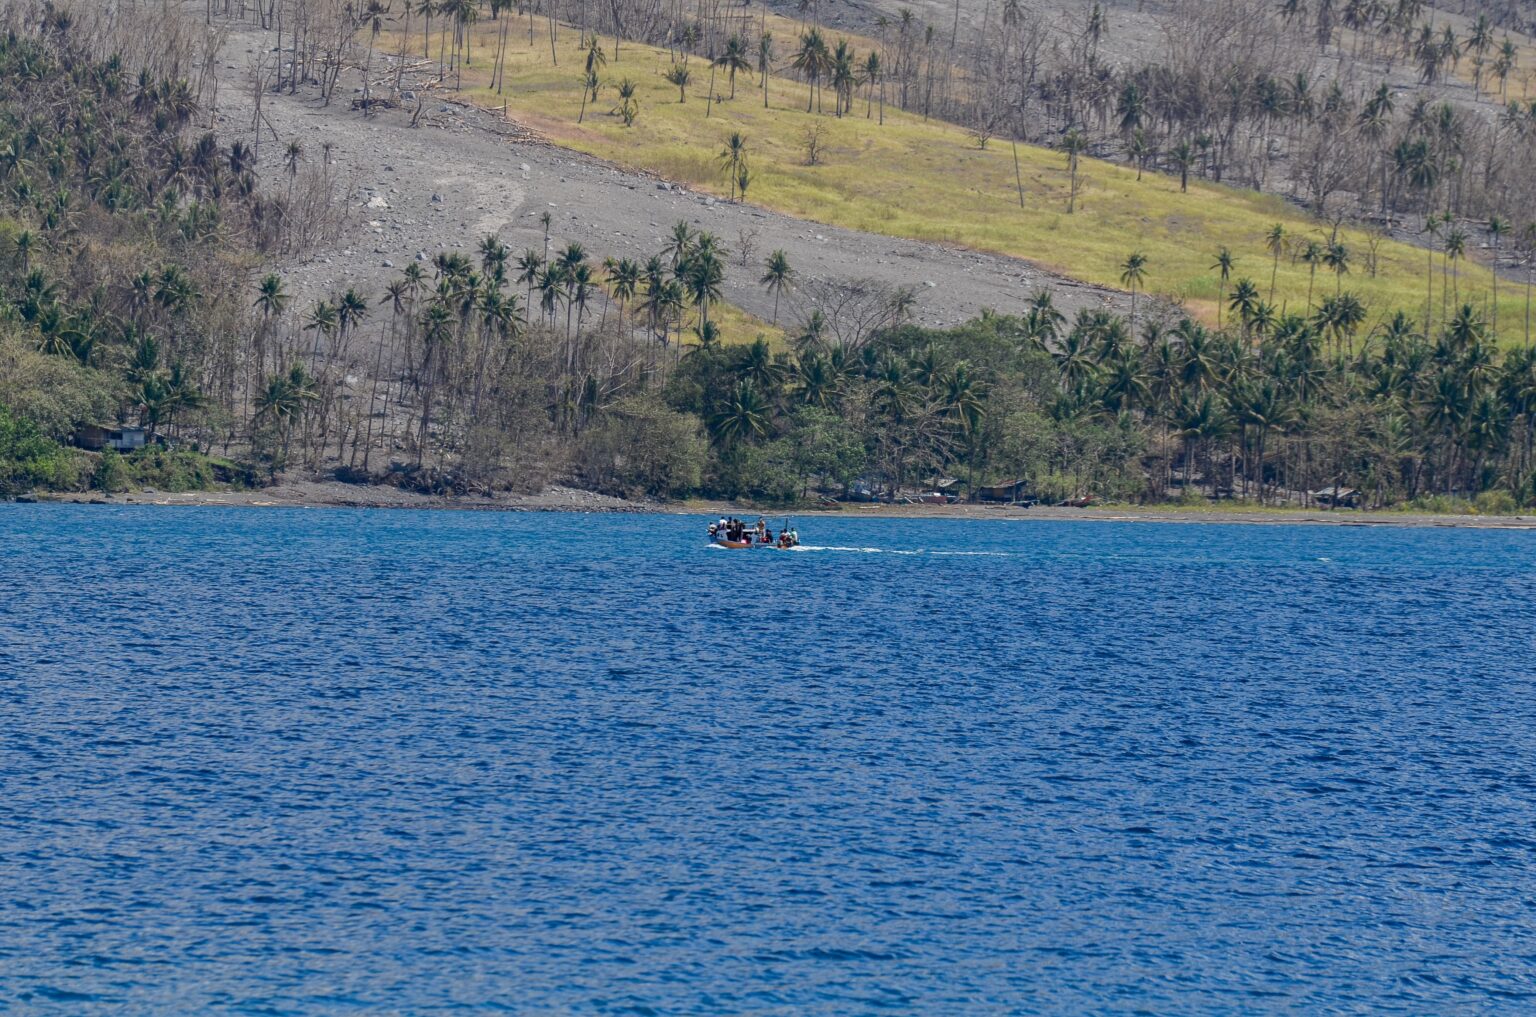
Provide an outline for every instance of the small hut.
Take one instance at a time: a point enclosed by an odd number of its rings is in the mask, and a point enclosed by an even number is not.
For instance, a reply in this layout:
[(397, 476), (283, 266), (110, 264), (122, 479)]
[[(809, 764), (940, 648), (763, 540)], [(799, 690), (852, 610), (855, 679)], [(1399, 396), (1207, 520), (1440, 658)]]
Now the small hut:
[(1343, 508), (1354, 509), (1360, 507), (1362, 495), (1357, 489), (1335, 486), (1330, 486), (1312, 493), (1312, 497), (1319, 505), (1334, 508)]
[(1001, 483), (977, 486), (975, 494), (980, 501), (1013, 503), (1030, 500), (1025, 495), (1027, 482), (1021, 479)]
[(107, 427), (95, 425), (87, 425), (76, 432), (72, 439), (77, 447), (92, 451), (111, 449), (122, 452), (132, 451), (144, 447), (147, 442), (146, 428), (134, 426)]

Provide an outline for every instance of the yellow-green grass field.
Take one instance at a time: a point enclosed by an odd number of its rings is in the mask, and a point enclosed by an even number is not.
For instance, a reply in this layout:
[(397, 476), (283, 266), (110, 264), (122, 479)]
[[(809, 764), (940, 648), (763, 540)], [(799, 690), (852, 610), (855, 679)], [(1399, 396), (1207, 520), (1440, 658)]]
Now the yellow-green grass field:
[[(727, 342), (751, 342), (760, 337), (764, 339), (774, 351), (786, 348), (786, 335), (781, 325), (775, 325), (764, 319), (758, 317), (729, 302), (722, 301), (710, 305), (709, 317), (719, 328)], [(685, 328), (692, 328), (696, 323), (694, 315), (690, 312), (685, 323)], [(697, 340), (692, 334), (684, 334), (681, 341), (686, 345)]]
[[(867, 115), (862, 91), (848, 117), (806, 114), (807, 85), (772, 76), (765, 109), (759, 81), (739, 74), (735, 98), (706, 109), (708, 62), (694, 56), (686, 103), (663, 77), (670, 64), (667, 52), (625, 41), (616, 60), (608, 37), (600, 97), (579, 123), (584, 67), (577, 29), (561, 29), (558, 68), (552, 64), (547, 30), (541, 22), (530, 50), (523, 18), (510, 31), (504, 93), (488, 90), (497, 29), (491, 20), (476, 24), (471, 63), (463, 72), (465, 97), (487, 108), (500, 109), (560, 144), (632, 169), (647, 171), (726, 197), (728, 184), (718, 157), (727, 134), (745, 134), (752, 176), (748, 200), (791, 215), (855, 229), (1012, 255), (1078, 280), (1122, 289), (1120, 266), (1133, 250), (1147, 256), (1146, 289), (1177, 300), (1208, 321), (1215, 318), (1221, 279), (1212, 266), (1219, 247), (1229, 247), (1236, 261), (1231, 282), (1250, 277), (1268, 300), (1273, 262), (1263, 238), (1279, 222), (1295, 242), (1326, 241), (1330, 228), (1279, 198), (1190, 179), (1188, 193), (1180, 192), (1177, 178), (1147, 172), (1138, 183), (1134, 169), (1084, 157), (1076, 213), (1067, 214), (1069, 179), (1064, 154), (1041, 146), (1017, 146), (1026, 207), (1019, 208), (1012, 149), (996, 139), (984, 151), (966, 129), (886, 108), (883, 127)], [(1369, 327), (1400, 308), (1423, 318), (1429, 254), (1410, 245), (1380, 239), (1374, 277), (1367, 269), (1368, 234), (1346, 227), (1340, 234), (1352, 257), (1341, 284), (1367, 304)], [(1282, 255), (1272, 301), (1278, 310), (1303, 311), (1308, 303), (1309, 267)], [(1492, 275), (1469, 259), (1453, 266), (1459, 298), (1491, 313)], [(1519, 284), (1500, 282), (1498, 316), (1507, 340), (1519, 331), (1525, 305)], [(635, 81), (641, 109), (634, 127), (626, 128), (615, 111), (619, 81)], [(799, 28), (796, 22), (770, 17), (778, 67), (785, 65)], [(818, 126), (824, 133), (822, 164), (806, 165), (804, 135)], [(1314, 303), (1335, 291), (1334, 274), (1320, 265), (1312, 286)], [(1442, 263), (1434, 256), (1434, 316), (1441, 318)], [(1481, 232), (1467, 225), (1469, 253), (1482, 242)], [(714, 92), (729, 95), (729, 82), (717, 71)], [(381, 51), (394, 52), (396, 41), (380, 39)]]

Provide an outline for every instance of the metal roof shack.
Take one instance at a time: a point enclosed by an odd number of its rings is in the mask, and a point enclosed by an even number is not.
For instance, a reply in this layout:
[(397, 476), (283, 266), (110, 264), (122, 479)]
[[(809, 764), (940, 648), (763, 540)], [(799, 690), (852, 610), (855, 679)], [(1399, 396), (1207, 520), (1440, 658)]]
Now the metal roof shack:
[(1026, 500), (1025, 494), (1027, 482), (1022, 479), (996, 484), (978, 486), (975, 490), (975, 496), (981, 501), (1008, 502), (1014, 502)]
[(1313, 492), (1312, 497), (1320, 505), (1339, 508), (1359, 508), (1362, 496), (1357, 489), (1345, 487), (1332, 486)]
[(107, 427), (95, 425), (87, 425), (76, 432), (73, 438), (74, 444), (80, 448), (93, 451), (101, 451), (109, 448), (118, 451), (130, 451), (144, 447), (147, 442), (147, 433), (145, 428), (135, 426)]

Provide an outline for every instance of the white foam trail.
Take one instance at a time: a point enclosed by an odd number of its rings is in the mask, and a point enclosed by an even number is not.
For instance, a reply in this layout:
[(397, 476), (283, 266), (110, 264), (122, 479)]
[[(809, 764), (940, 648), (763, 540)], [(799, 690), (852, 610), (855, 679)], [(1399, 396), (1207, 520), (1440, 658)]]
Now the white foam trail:
[(809, 552), (813, 551), (873, 554), (887, 554), (903, 556), (927, 555), (932, 556), (974, 556), (997, 557), (1014, 557), (1014, 553), (997, 551), (957, 551), (914, 549), (890, 549), (869, 547), (799, 545), (791, 550)]
[[(937, 556), (993, 557), (1017, 557), (1014, 552), (992, 551), (939, 550), (915, 549), (890, 549), (874, 547), (841, 546), (831, 545), (805, 545), (801, 544), (787, 549), (773, 548), (775, 550), (787, 550), (797, 552), (832, 552), (866, 554), (887, 554), (901, 556), (918, 556), (922, 555)], [(711, 542), (707, 547), (717, 550), (734, 550)]]
[(933, 551), (927, 552), (935, 556), (974, 556), (997, 557), (1012, 557), (1016, 556), (1012, 552), (990, 551)]

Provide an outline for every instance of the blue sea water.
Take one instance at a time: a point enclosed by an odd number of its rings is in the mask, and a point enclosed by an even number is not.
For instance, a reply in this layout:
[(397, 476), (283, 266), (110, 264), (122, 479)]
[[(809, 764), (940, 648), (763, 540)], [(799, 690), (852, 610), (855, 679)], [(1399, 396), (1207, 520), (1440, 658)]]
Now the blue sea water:
[(0, 1013), (15, 1014), (631, 1014), (1532, 1013), (1536, 999), (1536, 533), (1407, 529), (813, 518), (799, 521), (808, 550), (733, 552), (706, 547), (698, 518), (40, 506), (0, 506)]

